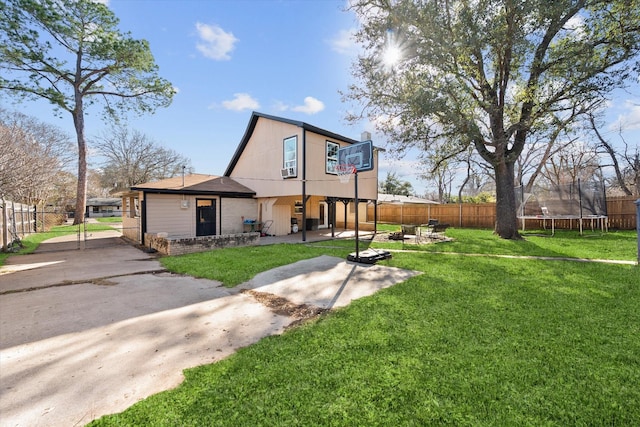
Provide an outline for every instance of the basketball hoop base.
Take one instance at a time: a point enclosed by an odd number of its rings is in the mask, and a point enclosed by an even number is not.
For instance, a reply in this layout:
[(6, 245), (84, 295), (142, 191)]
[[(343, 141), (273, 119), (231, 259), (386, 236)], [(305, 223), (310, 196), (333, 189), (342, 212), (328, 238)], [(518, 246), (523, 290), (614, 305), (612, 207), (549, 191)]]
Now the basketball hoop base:
[(374, 264), (378, 261), (384, 260), (392, 258), (392, 254), (388, 251), (377, 250), (371, 249), (367, 249), (367, 250), (360, 252), (357, 255), (355, 252), (351, 253), (347, 256), (347, 260), (349, 261), (366, 264)]

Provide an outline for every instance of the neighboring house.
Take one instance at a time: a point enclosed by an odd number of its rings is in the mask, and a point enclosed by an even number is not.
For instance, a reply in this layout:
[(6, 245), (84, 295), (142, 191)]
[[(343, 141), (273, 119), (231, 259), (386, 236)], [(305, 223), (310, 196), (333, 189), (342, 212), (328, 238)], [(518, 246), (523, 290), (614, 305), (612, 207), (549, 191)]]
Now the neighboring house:
[(118, 217), (122, 215), (122, 200), (119, 198), (88, 198), (86, 202), (86, 217)]
[(165, 233), (169, 237), (191, 237), (243, 233), (243, 217), (250, 218), (255, 217), (257, 206), (255, 192), (230, 178), (199, 174), (194, 174), (131, 186), (131, 192), (124, 194), (123, 234), (128, 238), (145, 244), (143, 237), (145, 233)]
[[(302, 122), (253, 112), (244, 135), (224, 174), (255, 190), (258, 204), (257, 218), (260, 222), (272, 224), (270, 228), (271, 234), (282, 235), (290, 233), (292, 221), (297, 223), (302, 233), (301, 239), (305, 241), (305, 231), (332, 226), (354, 227), (355, 223), (355, 192), (353, 179), (347, 184), (340, 183), (336, 171), (338, 148), (361, 142)], [(375, 203), (377, 199), (378, 177), (378, 149), (373, 149), (373, 170), (358, 173), (359, 222), (366, 228), (373, 229), (375, 224), (365, 224), (367, 202)], [(369, 139), (369, 135), (365, 133), (363, 139)]]
[[(222, 177), (197, 174), (137, 185), (131, 188), (131, 192), (124, 195), (123, 235), (142, 244), (144, 233), (165, 233), (169, 237), (191, 237), (211, 235), (224, 235), (249, 231), (260, 231), (277, 236), (289, 234), (298, 229), (302, 240), (306, 240), (306, 231), (333, 226), (351, 227), (355, 225), (355, 195), (354, 178), (347, 184), (341, 184), (336, 171), (338, 148), (361, 142), (301, 122), (253, 112), (243, 137)], [(358, 173), (358, 215), (361, 229), (375, 229), (375, 224), (367, 221), (367, 202), (376, 205), (378, 182), (378, 149), (373, 149), (373, 170)]]

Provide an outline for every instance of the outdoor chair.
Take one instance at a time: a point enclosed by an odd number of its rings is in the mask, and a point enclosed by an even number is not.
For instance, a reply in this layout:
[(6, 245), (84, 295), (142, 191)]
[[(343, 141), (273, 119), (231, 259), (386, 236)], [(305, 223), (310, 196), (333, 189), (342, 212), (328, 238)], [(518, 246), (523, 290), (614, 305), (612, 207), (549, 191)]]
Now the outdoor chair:
[(441, 224), (439, 223), (434, 225), (431, 231), (431, 236), (434, 238), (443, 238), (445, 233), (446, 229), (450, 227), (450, 225), (448, 224)]
[(426, 229), (426, 234), (427, 236), (431, 236), (433, 234), (433, 230), (436, 225), (439, 224), (439, 220), (435, 219), (429, 219), (428, 223), (423, 225)]
[(403, 225), (401, 226), (402, 232), (403, 234), (408, 235), (416, 235), (416, 229), (419, 228), (415, 225)]

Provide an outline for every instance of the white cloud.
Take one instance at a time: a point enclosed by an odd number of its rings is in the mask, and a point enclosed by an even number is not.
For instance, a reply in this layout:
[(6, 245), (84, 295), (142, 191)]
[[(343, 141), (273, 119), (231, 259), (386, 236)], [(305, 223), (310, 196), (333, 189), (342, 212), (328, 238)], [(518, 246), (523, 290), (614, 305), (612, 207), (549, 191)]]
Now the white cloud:
[(358, 47), (354, 39), (355, 29), (351, 29), (347, 30), (340, 30), (334, 39), (329, 40), (332, 50), (340, 54), (345, 55), (353, 55), (358, 52)]
[(578, 15), (575, 15), (569, 19), (566, 24), (564, 28), (572, 32), (576, 38), (581, 39), (585, 36), (585, 23), (582, 17)]
[(621, 129), (625, 131), (636, 130), (640, 129), (640, 105), (637, 104), (630, 101), (626, 101), (625, 104), (625, 108), (627, 112), (618, 116), (615, 122), (608, 127), (613, 131), (617, 131)]
[(313, 97), (309, 96), (304, 98), (304, 105), (296, 106), (291, 108), (292, 111), (301, 112), (307, 114), (315, 114), (319, 112), (324, 110), (325, 106), (323, 102)]
[(225, 101), (222, 102), (222, 106), (226, 109), (235, 111), (252, 110), (256, 110), (260, 108), (259, 102), (246, 93), (234, 93), (234, 99)]
[(235, 45), (238, 40), (231, 32), (226, 32), (218, 26), (214, 25), (209, 25), (198, 22), (196, 24), (196, 28), (200, 40), (196, 46), (197, 48), (205, 57), (216, 60), (227, 60), (231, 59), (230, 53), (235, 47)]

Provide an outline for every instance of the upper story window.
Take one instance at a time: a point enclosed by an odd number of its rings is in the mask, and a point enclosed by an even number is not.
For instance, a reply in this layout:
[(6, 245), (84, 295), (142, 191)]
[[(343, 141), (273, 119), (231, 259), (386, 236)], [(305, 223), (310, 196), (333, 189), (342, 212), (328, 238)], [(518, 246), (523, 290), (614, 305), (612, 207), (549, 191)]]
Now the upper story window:
[(297, 176), (297, 136), (293, 136), (283, 140), (283, 177), (293, 177)]
[(331, 174), (336, 174), (336, 166), (338, 162), (338, 151), (340, 147), (337, 143), (326, 141), (326, 173)]

